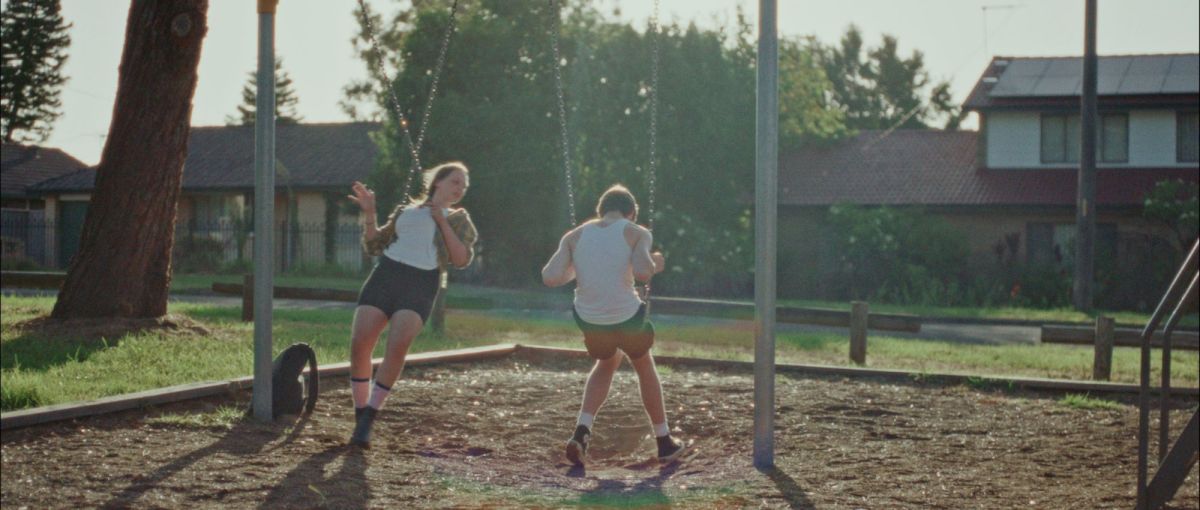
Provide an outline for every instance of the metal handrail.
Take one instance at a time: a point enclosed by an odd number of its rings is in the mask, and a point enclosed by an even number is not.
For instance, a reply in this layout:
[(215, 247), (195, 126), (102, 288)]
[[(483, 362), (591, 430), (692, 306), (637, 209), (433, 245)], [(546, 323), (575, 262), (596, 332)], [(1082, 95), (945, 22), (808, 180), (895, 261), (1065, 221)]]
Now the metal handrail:
[[(1137, 509), (1146, 510), (1148, 502), (1147, 485), (1149, 447), (1149, 405), (1151, 361), (1150, 340), (1173, 301), (1178, 300), (1169, 321), (1168, 328), (1164, 333), (1164, 356), (1169, 356), (1169, 335), (1177, 322), (1190, 293), (1194, 292), (1197, 269), (1197, 255), (1200, 250), (1200, 240), (1196, 240), (1192, 247), (1143, 330), (1141, 337), (1139, 409), (1137, 483)], [(1187, 291), (1175, 298), (1188, 275), (1192, 275), (1192, 284)], [(1168, 375), (1164, 374), (1164, 387), (1169, 387)], [(1165, 394), (1160, 392), (1160, 399), (1165, 403)], [(1164, 367), (1164, 373), (1169, 369), (1169, 360)], [(1165, 423), (1165, 413), (1162, 417)]]

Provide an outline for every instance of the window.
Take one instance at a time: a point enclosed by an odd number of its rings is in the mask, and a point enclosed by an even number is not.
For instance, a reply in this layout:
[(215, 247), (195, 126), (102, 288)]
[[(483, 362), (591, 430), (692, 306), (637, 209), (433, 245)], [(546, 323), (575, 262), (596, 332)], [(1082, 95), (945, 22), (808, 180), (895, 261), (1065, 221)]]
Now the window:
[(1101, 116), (1100, 129), (1098, 138), (1101, 162), (1120, 163), (1128, 162), (1128, 114), (1120, 113), (1118, 114), (1106, 114)]
[[(1041, 118), (1041, 162), (1046, 163), (1079, 163), (1081, 132), (1080, 115), (1053, 114), (1044, 114)], [(1101, 114), (1097, 142), (1097, 154), (1099, 161), (1109, 163), (1128, 162), (1128, 114), (1124, 113)]]
[(1177, 162), (1200, 162), (1200, 112), (1177, 112), (1176, 148), (1177, 152)]
[(1041, 162), (1046, 163), (1063, 163), (1078, 162), (1080, 136), (1079, 115), (1043, 115), (1041, 119)]

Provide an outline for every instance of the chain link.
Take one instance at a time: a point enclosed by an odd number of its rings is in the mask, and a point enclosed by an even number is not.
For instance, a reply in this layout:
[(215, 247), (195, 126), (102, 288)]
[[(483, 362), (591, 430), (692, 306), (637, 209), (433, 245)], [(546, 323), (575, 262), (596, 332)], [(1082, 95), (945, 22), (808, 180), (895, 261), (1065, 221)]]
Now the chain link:
[(562, 59), (560, 50), (561, 28), (561, 5), (555, 0), (549, 0), (554, 20), (552, 27), (553, 64), (556, 87), (558, 114), (560, 127), (562, 158), (566, 183), (568, 202), (568, 224), (574, 227), (576, 223), (576, 213), (573, 176), (573, 168), (569, 149), (570, 145), (568, 136), (564, 92), (562, 77)]
[(373, 73), (387, 91), (393, 110), (412, 159), (412, 165), (403, 190), (402, 203), (407, 204), (412, 200), (411, 190), (414, 180), (423, 170), (420, 158), (420, 151), (426, 137), (428, 123), (444, 65), (451, 36), (454, 31), (459, 0), (453, 2), (449, 18), (433, 73), (432, 81), (415, 142), (408, 127), (408, 120), (404, 114), (393, 85), (393, 79), (388, 73), (384, 64), (384, 54), (375, 36), (375, 30), (369, 16), (364, 0), (358, 0), (363, 19), (367, 39), (377, 58)]
[(648, 226), (650, 230), (654, 231), (655, 211), (656, 177), (657, 161), (656, 157), (657, 141), (658, 99), (659, 77), (659, 61), (660, 57), (659, 44), (659, 0), (655, 0), (650, 26), (652, 41), (652, 61), (650, 103), (649, 155), (648, 196)]

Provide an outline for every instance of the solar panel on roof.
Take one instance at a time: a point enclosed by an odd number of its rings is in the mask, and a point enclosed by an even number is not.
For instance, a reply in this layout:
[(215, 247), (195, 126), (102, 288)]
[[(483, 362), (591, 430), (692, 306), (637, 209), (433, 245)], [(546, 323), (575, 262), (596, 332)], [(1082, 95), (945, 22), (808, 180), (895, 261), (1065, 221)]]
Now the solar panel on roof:
[[(1188, 55), (1157, 55), (1101, 57), (1098, 63), (1098, 93), (1102, 95), (1126, 95), (1172, 93), (1200, 93), (1200, 55)], [(1082, 58), (1033, 58), (1029, 59), (1015, 59), (1006, 67), (988, 94), (993, 97), (1052, 96), (1075, 96), (1081, 94), (1082, 68)]]

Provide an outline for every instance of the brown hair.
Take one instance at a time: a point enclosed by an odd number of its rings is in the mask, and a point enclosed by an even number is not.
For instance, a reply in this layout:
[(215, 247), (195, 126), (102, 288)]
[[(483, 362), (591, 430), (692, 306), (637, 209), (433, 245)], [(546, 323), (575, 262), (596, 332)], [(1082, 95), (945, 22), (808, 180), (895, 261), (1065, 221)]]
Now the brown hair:
[(424, 180), (426, 184), (426, 188), (421, 196), (416, 197), (419, 200), (426, 200), (432, 198), (437, 188), (437, 184), (448, 177), (453, 171), (462, 171), (466, 176), (470, 172), (464, 163), (457, 161), (452, 161), (441, 164), (429, 169), (424, 172)]
[(609, 188), (601, 195), (596, 208), (597, 216), (603, 216), (610, 211), (617, 211), (626, 217), (631, 215), (636, 219), (638, 208), (636, 200), (631, 192), (624, 186), (620, 184), (615, 184)]

